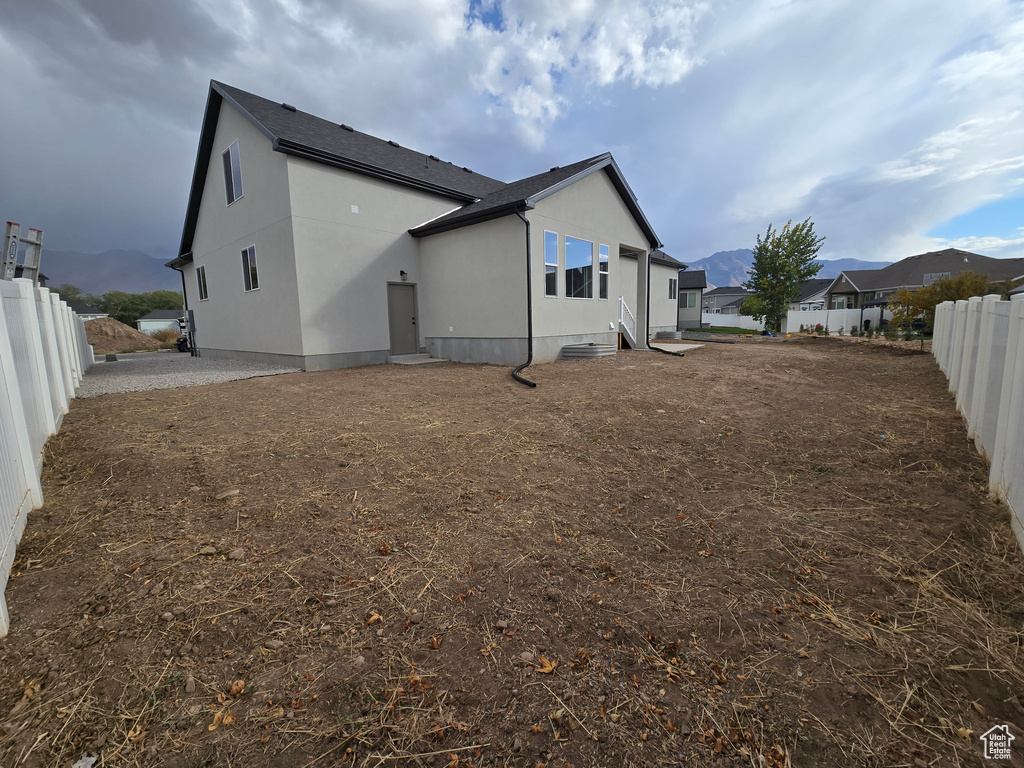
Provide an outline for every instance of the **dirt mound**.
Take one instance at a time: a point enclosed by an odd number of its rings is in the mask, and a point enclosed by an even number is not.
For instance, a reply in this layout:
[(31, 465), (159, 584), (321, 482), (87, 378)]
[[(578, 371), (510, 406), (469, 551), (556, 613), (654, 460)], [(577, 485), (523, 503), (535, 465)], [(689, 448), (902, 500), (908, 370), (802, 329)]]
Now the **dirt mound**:
[(88, 342), (93, 346), (95, 353), (100, 353), (147, 350), (160, 348), (160, 342), (141, 332), (112, 318), (95, 318), (85, 323), (86, 334)]

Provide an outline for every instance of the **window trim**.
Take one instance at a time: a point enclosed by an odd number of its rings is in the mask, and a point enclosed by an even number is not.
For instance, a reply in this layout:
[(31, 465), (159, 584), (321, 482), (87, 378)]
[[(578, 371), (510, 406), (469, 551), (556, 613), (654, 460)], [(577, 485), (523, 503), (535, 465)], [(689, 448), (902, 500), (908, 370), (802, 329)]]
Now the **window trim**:
[[(557, 232), (544, 230), (544, 258), (545, 298), (558, 298), (559, 251), (559, 236)], [(554, 267), (554, 286), (552, 294), (548, 292), (547, 278), (550, 273), (548, 267)], [(554, 236), (553, 262), (549, 261), (548, 244), (548, 235)]]
[(205, 301), (209, 300), (208, 283), (206, 273), (206, 265), (201, 265), (196, 267), (198, 301)]
[(694, 309), (698, 306), (697, 297), (697, 291), (689, 290), (685, 290), (678, 293), (678, 297), (692, 297), (693, 301), (692, 306), (686, 306), (687, 302), (679, 302), (679, 309)]
[(669, 300), (678, 300), (678, 278), (669, 278)]
[[(240, 165), (239, 143), (237, 139), (222, 153), (222, 163), (224, 174), (226, 206), (229, 206), (243, 197), (242, 183)], [(237, 195), (235, 193), (237, 186)]]
[[(243, 280), (244, 292), (249, 293), (260, 289), (260, 282), (258, 272), (258, 265), (255, 246), (251, 245), (246, 248), (240, 250), (242, 260), (243, 272)], [(252, 280), (255, 275), (255, 281)]]
[(593, 287), (594, 287), (594, 282), (593, 278), (594, 274), (595, 251), (594, 246), (596, 242), (566, 235), (562, 238), (563, 242), (563, 249), (566, 253), (565, 260), (565, 266), (562, 271), (568, 273), (568, 245), (567, 241), (571, 239), (577, 242), (586, 243), (590, 245), (590, 262), (591, 276), (590, 280), (591, 292), (591, 296), (569, 296), (569, 284), (567, 273), (565, 283), (565, 299), (591, 301), (595, 299)]
[(608, 245), (599, 243), (598, 246), (598, 300), (609, 301), (610, 285), (610, 249)]

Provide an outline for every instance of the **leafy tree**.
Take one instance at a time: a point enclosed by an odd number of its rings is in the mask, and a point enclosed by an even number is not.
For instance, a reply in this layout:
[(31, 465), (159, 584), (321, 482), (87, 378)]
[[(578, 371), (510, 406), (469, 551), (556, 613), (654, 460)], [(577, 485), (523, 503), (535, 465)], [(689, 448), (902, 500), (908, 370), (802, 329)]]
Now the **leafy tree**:
[(119, 291), (109, 291), (97, 300), (97, 306), (113, 318), (125, 324), (134, 326), (136, 320), (152, 311), (159, 309), (181, 309), (183, 305), (182, 293), (173, 291), (159, 290), (148, 293), (132, 294)]
[(756, 317), (763, 315), (764, 304), (762, 299), (752, 295), (744, 299), (739, 308), (739, 315), (744, 316)]
[(52, 289), (54, 291), (58, 293), (63, 300), (83, 300), (83, 295), (81, 289), (74, 285), (69, 283), (64, 283)]
[(887, 308), (893, 315), (893, 323), (898, 326), (909, 326), (916, 318), (923, 318), (926, 328), (932, 329), (934, 324), (935, 308), (940, 302), (963, 300), (991, 292), (999, 294), (1002, 284), (990, 284), (987, 275), (966, 271), (954, 277), (940, 279), (927, 286), (913, 290), (901, 288), (889, 295)]
[(826, 238), (815, 235), (813, 223), (809, 217), (801, 223), (794, 226), (790, 220), (779, 232), (770, 224), (763, 240), (759, 235), (753, 253), (754, 258), (750, 276), (745, 286), (759, 303), (754, 310), (753, 318), (764, 321), (766, 331), (778, 332), (788, 311), (788, 306), (799, 293), (799, 285), (817, 274), (822, 266), (813, 259)]

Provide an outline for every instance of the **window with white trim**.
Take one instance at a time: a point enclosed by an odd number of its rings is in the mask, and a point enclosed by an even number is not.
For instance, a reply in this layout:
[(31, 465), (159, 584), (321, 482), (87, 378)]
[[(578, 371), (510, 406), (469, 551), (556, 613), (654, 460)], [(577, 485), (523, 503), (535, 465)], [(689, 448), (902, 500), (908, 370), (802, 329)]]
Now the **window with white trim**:
[(208, 299), (208, 290), (205, 265), (197, 267), (196, 272), (199, 301), (203, 301)]
[(599, 299), (608, 299), (609, 285), (609, 246), (602, 244), (599, 247)]
[(545, 296), (557, 297), (558, 249), (558, 235), (554, 232), (544, 231), (544, 238), (545, 285)]
[(678, 291), (678, 278), (669, 278), (669, 299), (673, 300), (677, 299)]
[(693, 291), (684, 291), (679, 296), (679, 308), (688, 309), (696, 308), (697, 304), (697, 292)]
[(226, 202), (228, 206), (243, 196), (239, 156), (239, 145), (237, 139), (229, 148), (222, 153), (222, 158), (225, 184)]
[(566, 285), (565, 290), (566, 297), (592, 299), (593, 295), (594, 251), (592, 242), (566, 236), (564, 240)]
[(254, 245), (241, 250), (242, 263), (245, 291), (247, 292), (259, 289), (259, 283), (255, 250)]

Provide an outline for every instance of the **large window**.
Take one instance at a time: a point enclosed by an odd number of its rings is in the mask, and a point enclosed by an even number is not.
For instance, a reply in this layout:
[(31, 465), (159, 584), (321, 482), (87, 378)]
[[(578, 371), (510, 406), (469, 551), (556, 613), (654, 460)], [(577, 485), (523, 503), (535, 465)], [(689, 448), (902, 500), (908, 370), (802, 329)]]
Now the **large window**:
[(259, 283), (255, 250), (253, 245), (241, 251), (242, 262), (245, 291), (252, 291), (259, 288)]
[(557, 297), (558, 249), (558, 235), (554, 232), (544, 231), (544, 238), (545, 283), (545, 296)]
[(696, 308), (697, 302), (697, 292), (693, 291), (687, 291), (679, 294), (679, 308), (688, 309)]
[(594, 251), (592, 242), (565, 236), (565, 269), (566, 281), (565, 296), (573, 298), (593, 298)]
[(602, 244), (599, 247), (599, 299), (608, 299), (609, 283), (609, 246)]
[(242, 197), (242, 184), (241, 180), (238, 141), (236, 140), (222, 155), (227, 206)]
[(678, 278), (669, 278), (669, 299), (677, 299), (678, 283)]
[(200, 301), (208, 300), (208, 290), (205, 265), (197, 267), (196, 271), (198, 292), (198, 297)]

